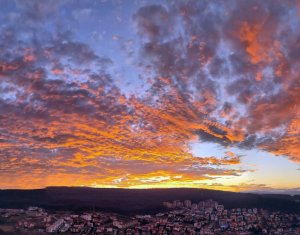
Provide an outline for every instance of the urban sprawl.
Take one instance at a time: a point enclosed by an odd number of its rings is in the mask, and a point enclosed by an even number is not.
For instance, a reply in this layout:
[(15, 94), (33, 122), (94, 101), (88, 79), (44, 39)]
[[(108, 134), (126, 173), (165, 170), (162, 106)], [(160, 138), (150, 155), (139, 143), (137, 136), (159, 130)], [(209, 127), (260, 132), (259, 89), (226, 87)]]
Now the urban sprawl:
[(263, 209), (253, 208), (249, 209), (243, 208), (227, 209), (222, 205), (212, 200), (208, 200), (197, 203), (193, 203), (189, 200), (181, 201), (163, 202), (168, 211), (152, 215), (146, 215), (126, 216), (113, 213), (95, 212), (76, 214), (69, 212), (62, 212), (50, 213), (41, 208), (35, 207), (30, 207), (26, 210), (22, 209), (0, 209), (0, 232), (6, 229), (9, 234), (20, 234), (44, 234), (50, 233), (61, 234), (73, 234), (86, 235), (90, 234), (141, 235), (149, 235), (158, 234), (162, 235), (175, 234), (180, 234), (219, 235), (217, 234), (232, 235), (267, 234), (274, 235), (300, 235), (300, 215), (280, 212), (270, 212)]

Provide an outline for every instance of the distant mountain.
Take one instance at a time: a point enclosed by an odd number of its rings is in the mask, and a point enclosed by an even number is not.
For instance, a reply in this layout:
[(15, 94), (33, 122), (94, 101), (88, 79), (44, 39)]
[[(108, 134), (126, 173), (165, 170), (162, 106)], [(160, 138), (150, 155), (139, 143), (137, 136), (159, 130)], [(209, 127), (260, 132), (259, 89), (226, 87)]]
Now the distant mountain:
[(261, 190), (254, 190), (246, 191), (247, 193), (264, 194), (278, 194), (285, 195), (300, 196), (300, 189), (292, 189), (288, 190), (265, 190), (267, 191)]
[(213, 199), (223, 204), (228, 208), (233, 208), (242, 207), (251, 208), (255, 207), (288, 212), (300, 213), (300, 204), (298, 196), (280, 195), (273, 194), (271, 195), (248, 193), (239, 193), (213, 190), (203, 189), (179, 188), (173, 189), (108, 189), (77, 187), (47, 187), (49, 188), (34, 190), (0, 190), (0, 208), (24, 208), (30, 206), (38, 206), (50, 210), (66, 210), (77, 211), (98, 209), (104, 211), (128, 214), (141, 213), (155, 213), (165, 209), (162, 205), (163, 201), (184, 200), (188, 199), (193, 202), (197, 202), (208, 199)]

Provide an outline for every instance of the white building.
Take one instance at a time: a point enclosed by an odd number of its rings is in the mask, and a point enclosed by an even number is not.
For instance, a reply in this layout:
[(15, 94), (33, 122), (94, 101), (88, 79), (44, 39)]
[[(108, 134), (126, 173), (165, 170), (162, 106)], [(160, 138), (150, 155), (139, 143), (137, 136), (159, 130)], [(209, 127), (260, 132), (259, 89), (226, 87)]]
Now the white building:
[(59, 231), (57, 230), (61, 228), (60, 227), (64, 224), (64, 220), (62, 219), (57, 220), (55, 223), (54, 223), (48, 227), (47, 226), (46, 231), (50, 233), (55, 233), (53, 232)]

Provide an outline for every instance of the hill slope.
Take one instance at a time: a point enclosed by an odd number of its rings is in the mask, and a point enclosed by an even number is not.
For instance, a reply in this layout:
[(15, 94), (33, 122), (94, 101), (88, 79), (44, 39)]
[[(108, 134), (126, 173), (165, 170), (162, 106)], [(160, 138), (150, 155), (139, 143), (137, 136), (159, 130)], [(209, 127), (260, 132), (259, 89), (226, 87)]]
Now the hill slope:
[(71, 187), (47, 187), (49, 188), (34, 190), (0, 190), (0, 208), (24, 208), (30, 206), (39, 206), (49, 210), (74, 210), (72, 211), (97, 209), (105, 211), (123, 213), (154, 213), (163, 210), (162, 202), (166, 201), (181, 200), (189, 199), (193, 202), (209, 199), (213, 199), (223, 204), (228, 208), (243, 207), (253, 208), (251, 207), (263, 208), (271, 210), (275, 210), (300, 213), (300, 203), (296, 201), (294, 197), (285, 195), (262, 195), (247, 193), (238, 193), (212, 190), (183, 188), (175, 189), (149, 189), (145, 190), (137, 189), (106, 189)]

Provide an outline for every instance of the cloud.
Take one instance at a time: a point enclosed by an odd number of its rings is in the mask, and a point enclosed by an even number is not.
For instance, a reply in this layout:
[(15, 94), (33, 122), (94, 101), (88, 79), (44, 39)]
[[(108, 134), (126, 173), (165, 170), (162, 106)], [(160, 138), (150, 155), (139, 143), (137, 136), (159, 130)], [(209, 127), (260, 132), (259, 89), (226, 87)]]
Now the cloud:
[[(291, 132), (290, 126), (298, 120), (298, 99), (299, 80), (297, 75), (299, 68), (296, 58), (298, 32), (294, 30), (299, 20), (296, 11), (290, 11), (295, 4), (291, 0), (284, 3), (275, 3), (271, 1), (233, 1), (227, 4), (218, 4), (214, 1), (201, 3), (188, 2), (182, 3), (177, 2), (167, 7), (163, 7), (168, 14), (168, 18), (173, 19), (172, 32), (166, 37), (160, 37), (143, 43), (140, 52), (145, 68), (150, 68), (156, 72), (151, 81), (151, 97), (164, 103), (173, 102), (178, 108), (182, 102), (175, 101), (174, 97), (180, 97), (184, 104), (178, 113), (188, 110), (198, 110), (197, 119), (185, 116), (189, 121), (196, 120), (207, 127), (201, 128), (195, 126), (194, 131), (202, 141), (213, 142), (226, 146), (236, 145), (242, 148), (261, 148), (277, 155), (285, 155), (294, 161), (298, 161), (299, 157), (297, 153), (298, 131)], [(144, 18), (151, 20), (147, 12), (139, 11), (140, 18), (135, 18), (138, 25), (142, 23)], [(139, 31), (142, 36), (148, 36), (148, 31)], [(292, 12), (293, 18), (288, 12)]]
[[(178, 102), (176, 106), (169, 102), (169, 96), (160, 107), (156, 107), (147, 99), (132, 96), (127, 98), (116, 85), (113, 78), (105, 68), (111, 66), (111, 60), (96, 55), (86, 44), (74, 42), (70, 33), (58, 34), (42, 44), (29, 49), (35, 59), (28, 60), (27, 49), (23, 50), (17, 46), (9, 49), (14, 51), (11, 59), (1, 58), (1, 74), (4, 96), (0, 99), (1, 130), (1, 156), (6, 157), (1, 160), (1, 175), (4, 179), (1, 187), (8, 187), (12, 184), (16, 187), (41, 187), (49, 185), (94, 185), (126, 187), (139, 186), (152, 182), (153, 187), (163, 182), (172, 185), (179, 185), (182, 180), (194, 186), (201, 180), (214, 178), (221, 175), (239, 175), (244, 171), (238, 170), (228, 170), (225, 166), (236, 162), (233, 157), (221, 159), (193, 157), (184, 146), (193, 135), (193, 130), (199, 128), (212, 132), (216, 132), (213, 127), (207, 128), (205, 124), (197, 121), (197, 116), (202, 114), (195, 109), (183, 109), (185, 105), (182, 97), (171, 97)], [(123, 180), (116, 180), (125, 174), (129, 175)], [(77, 174), (82, 175), (75, 181), (71, 180)], [(167, 107), (173, 107), (173, 111), (164, 112)], [(17, 173), (22, 180), (10, 176)], [(32, 41), (22, 43), (28, 48)], [(60, 182), (55, 178), (64, 176), (64, 180)], [(31, 180), (31, 178), (41, 178), (41, 180)], [(217, 169), (210, 166), (217, 165)]]
[[(0, 157), (1, 187), (41, 187), (51, 185), (84, 185), (124, 187), (190, 186), (199, 188), (203, 180), (212, 180), (225, 176), (239, 176), (246, 171), (240, 167), (242, 157), (227, 151), (224, 156), (201, 157), (192, 155), (188, 147), (190, 142), (198, 138), (202, 142), (212, 142), (224, 147), (237, 147), (243, 149), (259, 148), (277, 155), (286, 155), (291, 161), (299, 162), (299, 107), (300, 93), (298, 52), (299, 48), (299, 18), (294, 10), (295, 3), (289, 0), (285, 3), (270, 1), (233, 1), (221, 3), (214, 1), (191, 1), (168, 3), (161, 5), (146, 4), (131, 15), (135, 27), (134, 40), (128, 40), (135, 52), (130, 55), (144, 88), (131, 92), (117, 83), (116, 67), (120, 61), (100, 53), (88, 42), (69, 30), (72, 19), (62, 20), (61, 14), (68, 12), (79, 21), (83, 18), (87, 20), (93, 11), (90, 5), (80, 9), (67, 1), (58, 1), (54, 4), (37, 1), (17, 1), (17, 14), (15, 22), (9, 22), (1, 29), (0, 44)], [(118, 42), (127, 37), (120, 36)]]
[(16, 5), (22, 13), (22, 17), (27, 21), (29, 21), (36, 24), (37, 22), (45, 20), (49, 17), (53, 16), (54, 13), (63, 5), (68, 1), (63, 0), (59, 0), (52, 3), (47, 2), (43, 2), (36, 0), (30, 1), (32, 0), (16, 0)]
[(172, 30), (172, 22), (171, 15), (167, 10), (166, 8), (161, 5), (146, 5), (148, 6), (141, 7), (133, 17), (137, 24), (138, 33), (142, 36), (146, 36), (150, 41), (156, 41), (164, 38), (167, 37)]

